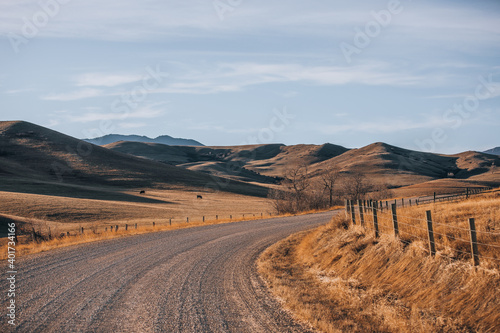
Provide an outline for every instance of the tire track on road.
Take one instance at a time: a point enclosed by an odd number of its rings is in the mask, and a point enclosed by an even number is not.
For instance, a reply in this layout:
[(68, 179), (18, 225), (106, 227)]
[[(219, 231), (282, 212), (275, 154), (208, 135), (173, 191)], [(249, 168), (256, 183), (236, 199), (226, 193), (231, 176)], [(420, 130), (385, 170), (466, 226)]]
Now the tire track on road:
[[(295, 322), (279, 305), (266, 289), (256, 272), (255, 260), (264, 249), (275, 242), (295, 232), (328, 222), (334, 212), (327, 212), (311, 215), (240, 222), (140, 235), (75, 246), (25, 257), (18, 260), (19, 286), (16, 302), (17, 308), (17, 327), (7, 327), (4, 314), (0, 331), (31, 332), (106, 332), (112, 331), (147, 332), (302, 332), (309, 331)], [(6, 293), (0, 295), (0, 306), (5, 310), (8, 302)], [(6, 289), (7, 281), (0, 281), (0, 288)], [(6, 263), (2, 262), (0, 268), (6, 272)]]

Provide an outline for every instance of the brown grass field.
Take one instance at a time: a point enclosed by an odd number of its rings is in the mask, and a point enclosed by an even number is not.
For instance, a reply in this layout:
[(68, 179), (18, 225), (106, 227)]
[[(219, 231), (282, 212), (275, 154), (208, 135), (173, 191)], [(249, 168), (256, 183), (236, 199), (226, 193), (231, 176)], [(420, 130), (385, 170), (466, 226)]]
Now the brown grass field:
[[(104, 230), (104, 228), (116, 225), (151, 225), (154, 221), (157, 225), (175, 223), (185, 223), (188, 216), (190, 222), (202, 221), (204, 215), (206, 220), (225, 219), (238, 219), (254, 217), (267, 216), (271, 213), (272, 207), (267, 199), (222, 192), (175, 190), (150, 190), (139, 196), (136, 190), (124, 191), (105, 191), (97, 187), (93, 188), (87, 187), (87, 191), (92, 194), (85, 197), (71, 197), (66, 195), (21, 193), (6, 191), (0, 191), (0, 199), (2, 203), (0, 210), (0, 216), (7, 220), (17, 221), (22, 228), (33, 228), (45, 235), (50, 231), (53, 236), (69, 232), (74, 233), (82, 227), (87, 230)], [(197, 194), (202, 195), (203, 199), (197, 199)], [(86, 192), (80, 189), (79, 194)]]
[[(258, 264), (259, 271), (275, 295), (298, 319), (307, 322), (322, 332), (495, 332), (500, 330), (500, 198), (499, 192), (460, 202), (443, 203), (407, 208), (398, 210), (401, 238), (397, 241), (383, 213), (379, 221), (383, 235), (375, 240), (370, 224), (371, 220), (367, 218), (367, 229), (358, 225), (349, 227), (343, 212), (329, 224), (313, 230), (296, 234), (266, 250), (260, 258)], [(468, 217), (476, 218), (480, 258), (480, 266), (474, 267), (471, 263), (469, 237), (466, 231)], [(437, 253), (435, 257), (430, 257), (423, 219), (427, 209), (432, 211), (436, 237)]]

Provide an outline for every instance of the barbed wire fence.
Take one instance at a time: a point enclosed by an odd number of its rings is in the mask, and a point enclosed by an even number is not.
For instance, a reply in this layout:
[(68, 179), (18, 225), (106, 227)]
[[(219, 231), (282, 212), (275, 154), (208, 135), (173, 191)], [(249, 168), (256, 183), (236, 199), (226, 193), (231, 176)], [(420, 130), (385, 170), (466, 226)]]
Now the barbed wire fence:
[[(405, 199), (388, 201), (362, 200), (345, 200), (345, 209), (346, 217), (354, 225), (359, 225), (372, 231), (375, 238), (379, 238), (383, 235), (393, 236), (405, 245), (419, 246), (415, 241), (420, 241), (427, 244), (427, 248), (420, 246), (421, 249), (428, 252), (430, 256), (435, 256), (438, 251), (440, 256), (444, 256), (450, 259), (470, 259), (473, 265), (477, 266), (482, 262), (490, 261), (500, 265), (500, 234), (486, 224), (481, 222), (477, 227), (475, 218), (469, 218), (462, 221), (457, 221), (455, 225), (433, 220), (432, 211), (427, 209), (421, 218), (403, 214), (398, 208), (404, 207)], [(462, 194), (445, 195), (447, 200), (435, 196), (430, 200), (425, 200), (425, 204), (467, 198), (493, 190), (489, 188), (483, 189), (469, 190)], [(422, 205), (417, 199), (413, 199), (413, 206)], [(412, 205), (411, 199), (405, 201)]]

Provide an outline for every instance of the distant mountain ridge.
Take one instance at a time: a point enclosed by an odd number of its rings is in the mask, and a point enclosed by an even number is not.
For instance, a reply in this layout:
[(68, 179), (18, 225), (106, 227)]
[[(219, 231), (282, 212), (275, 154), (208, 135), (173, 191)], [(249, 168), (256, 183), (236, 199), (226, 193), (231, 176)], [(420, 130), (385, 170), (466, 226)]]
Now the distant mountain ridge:
[(484, 151), (484, 153), (496, 155), (500, 155), (500, 147), (497, 147)]
[(166, 135), (159, 136), (155, 138), (150, 138), (146, 136), (132, 135), (109, 134), (104, 136), (91, 139), (82, 139), (85, 141), (97, 145), (105, 145), (121, 141), (139, 142), (148, 143), (158, 143), (173, 146), (204, 146), (203, 144), (197, 141), (192, 139), (176, 138)]

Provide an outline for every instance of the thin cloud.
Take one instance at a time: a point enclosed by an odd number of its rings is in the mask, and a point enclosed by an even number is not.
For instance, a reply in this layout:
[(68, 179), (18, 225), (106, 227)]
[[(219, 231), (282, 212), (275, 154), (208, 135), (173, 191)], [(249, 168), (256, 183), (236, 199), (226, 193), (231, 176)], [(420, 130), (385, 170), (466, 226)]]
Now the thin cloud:
[(86, 73), (80, 75), (75, 78), (76, 86), (88, 86), (113, 87), (125, 84), (137, 82), (143, 78), (139, 75), (121, 74), (90, 73)]
[(390, 120), (386, 120), (383, 122), (363, 122), (344, 124), (329, 125), (319, 124), (313, 124), (312, 127), (322, 133), (327, 134), (347, 132), (376, 133), (393, 133), (418, 129), (430, 129), (442, 126), (449, 126), (450, 124), (446, 120), (433, 117), (421, 122), (400, 119)]
[(142, 128), (147, 126), (147, 124), (145, 123), (139, 123), (133, 122), (135, 123), (124, 122), (126, 123), (120, 123), (117, 125), (121, 128), (125, 129), (129, 129)]
[(224, 63), (209, 69), (196, 71), (185, 75), (181, 74), (173, 78), (174, 83), (168, 84), (164, 87), (151, 91), (155, 93), (210, 94), (215, 93), (240, 91), (249, 86), (280, 82), (291, 83), (299, 83), (326, 86), (330, 86), (350, 84), (401, 86), (418, 85), (427, 84), (427, 78), (409, 73), (405, 73), (387, 64), (380, 63), (348, 67), (334, 66), (308, 66), (300, 64), (279, 64), (247, 63)]
[(162, 116), (165, 112), (165, 109), (156, 107), (160, 104), (166, 104), (164, 103), (158, 103), (153, 105), (152, 105), (133, 110), (127, 113), (113, 112), (104, 113), (94, 112), (87, 112), (80, 115), (69, 115), (65, 117), (70, 122), (85, 123), (96, 121), (102, 121), (134, 119), (151, 119), (156, 118)]
[(28, 88), (26, 89), (14, 89), (3, 91), (4, 94), (8, 94), (9, 95), (25, 93), (34, 91), (34, 89)]
[(102, 96), (102, 90), (88, 88), (86, 89), (81, 89), (76, 91), (72, 91), (67, 93), (53, 94), (46, 95), (41, 97), (43, 100), (58, 101), (70, 101), (97, 97)]

